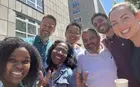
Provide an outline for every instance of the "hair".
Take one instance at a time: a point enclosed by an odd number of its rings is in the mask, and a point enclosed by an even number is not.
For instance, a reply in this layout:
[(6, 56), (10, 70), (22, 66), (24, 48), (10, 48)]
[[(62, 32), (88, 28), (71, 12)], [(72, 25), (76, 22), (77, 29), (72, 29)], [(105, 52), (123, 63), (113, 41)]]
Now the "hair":
[(49, 14), (45, 16), (41, 19), (44, 20), (45, 18), (49, 18), (53, 20), (54, 20), (56, 26), (57, 22), (56, 24), (56, 18), (53, 16)]
[(119, 7), (123, 6), (127, 6), (130, 11), (135, 15), (137, 15), (135, 14), (139, 11), (138, 10), (134, 5), (129, 2), (120, 2), (122, 3), (118, 3), (114, 5), (111, 9), (109, 13), (109, 18), (110, 16), (110, 15), (112, 12), (114, 10)]
[(104, 17), (106, 20), (110, 20), (109, 19), (106, 14), (100, 13), (96, 13), (92, 15), (94, 16), (91, 17), (91, 22), (93, 25), (93, 20), (98, 16)]
[(99, 33), (95, 30), (97, 29), (90, 28), (88, 28), (84, 30), (83, 29), (82, 34), (89, 31), (93, 32), (97, 35), (96, 36), (100, 37)]
[(6, 38), (0, 42), (0, 80), (3, 80), (4, 79), (4, 75), (6, 70), (6, 65), (8, 61), (8, 59), (14, 50), (20, 47), (25, 47), (25, 49), (29, 52), (31, 60), (29, 72), (28, 71), (27, 77), (26, 75), (22, 81), (23, 85), (25, 85), (32, 86), (33, 84), (36, 80), (39, 74), (40, 66), (41, 68), (40, 62), (41, 64), (41, 58), (38, 51), (31, 45), (25, 42), (21, 39), (17, 37), (8, 37)]
[(79, 28), (80, 34), (82, 30), (81, 29), (82, 27), (78, 24), (79, 23), (73, 22), (69, 24), (66, 28), (65, 34), (70, 26), (75, 26)]
[(46, 63), (47, 63), (49, 67), (47, 68), (47, 72), (50, 68), (52, 71), (52, 68), (56, 68), (56, 66), (52, 61), (51, 55), (53, 50), (54, 48), (55, 50), (55, 48), (59, 43), (63, 43), (67, 44), (68, 48), (68, 52), (66, 60), (64, 62), (65, 65), (70, 68), (73, 69), (76, 67), (77, 62), (76, 58), (74, 54), (74, 50), (71, 46), (71, 45), (66, 42), (58, 40), (56, 40), (53, 45), (52, 45), (48, 51), (47, 59)]
[(106, 14), (102, 13), (95, 13), (91, 18), (91, 22), (93, 26), (93, 21), (96, 17), (100, 16), (105, 18), (109, 23), (109, 27), (111, 27), (111, 25), (110, 20)]

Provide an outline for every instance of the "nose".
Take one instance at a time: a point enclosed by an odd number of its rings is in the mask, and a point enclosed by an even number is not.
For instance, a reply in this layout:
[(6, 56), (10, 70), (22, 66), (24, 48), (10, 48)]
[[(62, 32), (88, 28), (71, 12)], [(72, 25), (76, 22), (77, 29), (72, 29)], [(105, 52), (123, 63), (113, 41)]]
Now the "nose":
[(15, 66), (17, 69), (22, 70), (24, 67), (25, 66), (21, 63), (17, 63)]
[(63, 54), (62, 50), (59, 50), (58, 53)]

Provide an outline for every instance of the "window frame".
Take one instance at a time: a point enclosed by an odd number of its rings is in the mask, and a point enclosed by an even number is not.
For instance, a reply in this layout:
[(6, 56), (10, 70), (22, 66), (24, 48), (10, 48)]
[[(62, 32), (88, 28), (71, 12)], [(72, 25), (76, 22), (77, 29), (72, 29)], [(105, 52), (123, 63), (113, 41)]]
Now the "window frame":
[[(18, 30), (16, 26), (15, 32), (16, 33), (14, 34), (19, 33), (23, 34), (27, 37), (23, 37), (26, 38), (30, 36), (34, 36), (33, 37), (39, 34), (39, 30), (40, 26), (38, 22), (35, 21), (35, 23), (33, 23), (28, 20), (31, 20), (26, 17), (24, 18), (26, 19), (19, 18), (21, 17), (16, 17), (16, 22), (18, 20), (26, 23), (26, 28), (25, 32), (23, 31)], [(29, 33), (28, 24), (34, 25), (36, 27), (35, 31), (36, 29), (36, 34), (33, 34)]]
[[(34, 9), (35, 10), (39, 11), (40, 13), (44, 14), (44, 0), (40, 0), (42, 1), (42, 7), (37, 4), (37, 0), (35, 0), (35, 3), (30, 0), (25, 0), (25, 2), (21, 0), (16, 0)], [(28, 1), (31, 3), (35, 4), (35, 7), (32, 6), (28, 4)], [(39, 8), (38, 10), (38, 7), (43, 9), (42, 10), (42, 12)]]

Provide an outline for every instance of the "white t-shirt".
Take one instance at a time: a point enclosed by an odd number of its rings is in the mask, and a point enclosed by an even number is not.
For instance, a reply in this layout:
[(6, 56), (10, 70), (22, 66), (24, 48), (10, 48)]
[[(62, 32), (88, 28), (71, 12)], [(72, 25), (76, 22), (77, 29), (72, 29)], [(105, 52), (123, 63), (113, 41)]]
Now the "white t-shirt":
[(115, 85), (114, 80), (117, 79), (117, 69), (116, 65), (112, 56), (108, 50), (102, 50), (98, 55), (90, 54), (89, 52), (85, 51), (85, 54), (82, 54), (77, 57), (79, 57), (78, 59), (78, 63), (77, 72), (81, 72), (83, 75), (84, 77), (84, 74), (87, 70), (89, 73), (87, 81), (88, 87), (115, 87)]

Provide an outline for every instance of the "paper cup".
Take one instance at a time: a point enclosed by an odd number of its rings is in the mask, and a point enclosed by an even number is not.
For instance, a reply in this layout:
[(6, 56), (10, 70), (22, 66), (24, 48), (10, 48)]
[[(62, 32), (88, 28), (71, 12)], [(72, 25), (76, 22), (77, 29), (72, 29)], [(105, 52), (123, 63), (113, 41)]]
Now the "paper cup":
[(114, 81), (116, 85), (116, 87), (128, 87), (128, 80), (126, 79), (117, 79)]

